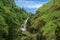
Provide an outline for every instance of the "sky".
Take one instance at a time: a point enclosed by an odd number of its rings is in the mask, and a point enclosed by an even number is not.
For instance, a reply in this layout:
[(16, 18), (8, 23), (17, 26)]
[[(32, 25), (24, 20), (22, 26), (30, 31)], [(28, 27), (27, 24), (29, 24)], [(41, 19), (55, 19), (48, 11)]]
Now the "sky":
[(15, 0), (16, 5), (19, 7), (24, 8), (27, 12), (36, 13), (36, 12), (38, 9), (39, 8), (43, 6), (43, 4), (44, 4), (50, 1), (51, 0)]

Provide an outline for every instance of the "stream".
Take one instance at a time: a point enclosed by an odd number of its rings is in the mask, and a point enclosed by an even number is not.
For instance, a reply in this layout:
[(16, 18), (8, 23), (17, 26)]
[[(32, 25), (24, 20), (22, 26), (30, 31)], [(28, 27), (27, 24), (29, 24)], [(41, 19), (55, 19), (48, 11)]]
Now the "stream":
[(26, 31), (27, 30), (26, 25), (27, 27), (27, 22), (29, 18), (29, 17), (25, 20), (24, 25), (23, 23), (21, 28), (19, 28), (23, 31)]

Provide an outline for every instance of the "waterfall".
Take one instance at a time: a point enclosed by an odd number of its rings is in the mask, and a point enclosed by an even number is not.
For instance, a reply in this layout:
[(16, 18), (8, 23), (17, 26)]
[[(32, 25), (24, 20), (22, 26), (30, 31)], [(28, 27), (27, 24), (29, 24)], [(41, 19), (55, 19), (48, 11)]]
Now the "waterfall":
[(29, 16), (25, 21), (21, 28), (19, 28), (23, 31), (26, 31), (27, 22), (29, 18)]

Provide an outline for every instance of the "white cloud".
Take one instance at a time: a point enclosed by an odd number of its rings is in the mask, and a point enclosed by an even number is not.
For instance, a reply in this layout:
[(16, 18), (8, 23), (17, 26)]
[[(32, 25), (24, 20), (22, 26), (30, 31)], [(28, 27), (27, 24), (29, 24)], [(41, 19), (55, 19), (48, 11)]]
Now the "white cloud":
[(35, 8), (36, 9), (42, 6), (45, 2), (35, 1), (30, 1), (22, 0), (24, 1), (21, 0), (19, 1), (17, 1), (17, 2), (20, 7), (29, 8), (33, 8), (34, 9)]
[(29, 8), (38, 8), (42, 6), (44, 4), (35, 4), (33, 5), (23, 5), (24, 7)]
[(22, 6), (25, 8), (37, 8), (41, 7), (44, 3), (39, 2), (35, 2), (31, 1), (30, 2), (26, 1), (25, 4), (23, 1)]
[(26, 12), (30, 12), (35, 13), (37, 9), (43, 6), (43, 4), (48, 3), (46, 2), (42, 2), (43, 0), (42, 1), (38, 1), (34, 0), (33, 1), (27, 0), (15, 0), (16, 5), (22, 8), (26, 8), (24, 9), (28, 11)]
[(36, 8), (36, 9), (42, 6), (45, 2), (35, 1), (22, 1), (24, 2), (20, 2), (24, 8)]

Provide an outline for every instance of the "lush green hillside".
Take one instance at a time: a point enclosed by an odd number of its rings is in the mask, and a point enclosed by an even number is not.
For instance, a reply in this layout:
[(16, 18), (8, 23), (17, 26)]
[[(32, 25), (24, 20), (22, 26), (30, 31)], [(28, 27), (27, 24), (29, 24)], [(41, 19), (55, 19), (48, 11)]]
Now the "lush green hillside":
[[(38, 33), (37, 38), (38, 36), (37, 40), (60, 40), (60, 0), (51, 0), (51, 2), (45, 4), (40, 8), (38, 9), (35, 15), (31, 16), (28, 22), (28, 24), (27, 28), (30, 33), (35, 33), (37, 34)], [(31, 31), (32, 31), (33, 32), (31, 32)], [(40, 35), (40, 36), (39, 37), (39, 35)], [(36, 32), (36, 31), (37, 31), (37, 32)]]
[(0, 40), (60, 40), (60, 0), (50, 0), (52, 1), (45, 4), (40, 8), (37, 10), (36, 14), (33, 14), (31, 15), (29, 21), (28, 19), (27, 27), (27, 31), (23, 32), (20, 30), (21, 25), (25, 22), (24, 21), (28, 18), (29, 14), (22, 8), (17, 7), (14, 1), (15, 0), (0, 0)]
[(24, 22), (25, 19), (26, 21), (26, 18), (30, 15), (22, 8), (17, 7), (14, 1), (15, 0), (0, 0), (0, 40), (19, 40), (20, 38), (21, 37), (17, 34), (20, 33), (21, 34), (20, 30), (19, 30), (21, 26), (21, 24), (25, 23)]

